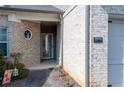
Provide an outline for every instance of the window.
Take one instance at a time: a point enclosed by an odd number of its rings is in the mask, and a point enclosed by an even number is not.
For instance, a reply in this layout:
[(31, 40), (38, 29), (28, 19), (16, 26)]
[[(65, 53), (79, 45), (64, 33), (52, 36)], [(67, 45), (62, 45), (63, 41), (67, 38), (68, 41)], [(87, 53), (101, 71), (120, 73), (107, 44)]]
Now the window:
[(0, 27), (0, 49), (1, 49), (5, 52), (5, 56), (7, 56), (7, 28), (5, 27)]
[(26, 30), (24, 33), (25, 38), (28, 40), (30, 40), (32, 37), (32, 32), (30, 30)]

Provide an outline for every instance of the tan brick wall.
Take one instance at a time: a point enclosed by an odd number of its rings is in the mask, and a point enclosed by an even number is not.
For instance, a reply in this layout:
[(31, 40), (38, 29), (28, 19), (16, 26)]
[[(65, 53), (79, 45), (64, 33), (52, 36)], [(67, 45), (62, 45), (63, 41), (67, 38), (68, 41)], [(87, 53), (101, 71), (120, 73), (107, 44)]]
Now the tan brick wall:
[[(12, 24), (13, 28), (12, 35), (11, 33), (12, 37), (11, 39), (12, 45), (11, 43), (12, 52), (21, 52), (23, 56), (23, 58), (22, 62), (27, 66), (29, 66), (40, 63), (40, 23), (38, 23), (27, 21), (23, 21), (20, 23), (13, 22)], [(31, 29), (32, 33), (32, 39), (30, 40), (26, 40), (24, 36), (24, 32), (27, 28)]]

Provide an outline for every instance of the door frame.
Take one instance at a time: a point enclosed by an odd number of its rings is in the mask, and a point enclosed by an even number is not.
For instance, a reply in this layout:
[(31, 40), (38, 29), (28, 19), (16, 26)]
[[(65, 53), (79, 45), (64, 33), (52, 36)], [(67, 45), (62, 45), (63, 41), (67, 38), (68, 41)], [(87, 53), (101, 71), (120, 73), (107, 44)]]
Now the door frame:
[[(40, 37), (41, 41), (41, 45), (40, 43), (41, 47), (41, 51), (42, 49), (41, 54), (41, 59), (45, 60), (46, 59), (53, 59), (54, 57), (54, 34), (52, 33), (41, 33), (41, 39)], [(47, 35), (45, 34), (50, 35), (52, 35), (52, 56), (50, 57), (43, 57), (43, 46), (42, 43), (43, 45), (42, 41), (43, 35)]]

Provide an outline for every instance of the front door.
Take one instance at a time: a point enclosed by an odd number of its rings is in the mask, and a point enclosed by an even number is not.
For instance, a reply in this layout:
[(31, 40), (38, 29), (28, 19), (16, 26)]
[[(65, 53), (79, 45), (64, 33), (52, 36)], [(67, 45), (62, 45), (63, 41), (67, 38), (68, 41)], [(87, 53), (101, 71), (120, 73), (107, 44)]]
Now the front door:
[(42, 37), (41, 35), (42, 41), (42, 59), (52, 59), (53, 57), (53, 51), (54, 53), (53, 49), (54, 51), (53, 46), (53, 33), (42, 33)]

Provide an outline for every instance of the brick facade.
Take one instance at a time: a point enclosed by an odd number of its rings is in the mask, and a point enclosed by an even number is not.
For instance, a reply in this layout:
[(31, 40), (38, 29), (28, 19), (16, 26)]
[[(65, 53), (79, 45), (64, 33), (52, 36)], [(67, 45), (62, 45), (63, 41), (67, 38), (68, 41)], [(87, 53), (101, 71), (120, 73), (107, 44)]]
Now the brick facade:
[[(111, 19), (120, 19), (124, 14), (124, 6), (116, 6), (112, 5), (108, 6), (103, 6), (94, 5), (90, 6), (90, 86), (104, 86), (104, 87), (108, 85), (108, 45), (109, 41), (108, 40), (108, 20)], [(98, 36), (103, 37), (103, 43), (101, 44), (95, 44), (93, 41), (93, 37), (100, 37)]]
[[(11, 36), (12, 35), (11, 41), (12, 45), (11, 43), (12, 47), (11, 45), (12, 49), (12, 52), (18, 52), (22, 53), (23, 57), (23, 58), (22, 62), (27, 66), (36, 65), (34, 64), (39, 64), (40, 62), (40, 45), (41, 47), (40, 42), (40, 23), (38, 23), (27, 21), (22, 21), (21, 23), (13, 22), (12, 24), (13, 28), (12, 32)], [(26, 29), (30, 29), (32, 32), (32, 39), (30, 40), (26, 40), (24, 36), (24, 32)]]
[[(105, 10), (102, 7), (98, 6), (90, 6), (90, 67), (89, 65), (90, 69), (90, 86), (107, 86), (107, 61), (108, 63), (107, 58), (107, 42), (108, 38), (107, 35), (108, 37), (107, 31), (108, 33), (108, 15), (107, 15)], [(93, 42), (93, 38), (96, 37), (103, 37), (103, 43), (101, 44), (96, 44)]]
[[(21, 62), (25, 64), (27, 66), (36, 65), (34, 64), (39, 64), (40, 62), (40, 23), (30, 22), (30, 21), (14, 22), (8, 22), (8, 17), (6, 16), (1, 15), (0, 18), (0, 26), (7, 27), (8, 29), (7, 33), (8, 35), (7, 34), (8, 38), (8, 50), (7, 48), (8, 52), (8, 58), (10, 55), (10, 53), (14, 52), (18, 52), (22, 53), (22, 58), (23, 58)], [(29, 30), (30, 28), (32, 32), (32, 36), (33, 35), (31, 40), (26, 40), (24, 36), (24, 31), (28, 28)]]

